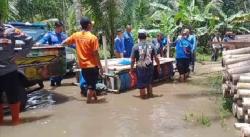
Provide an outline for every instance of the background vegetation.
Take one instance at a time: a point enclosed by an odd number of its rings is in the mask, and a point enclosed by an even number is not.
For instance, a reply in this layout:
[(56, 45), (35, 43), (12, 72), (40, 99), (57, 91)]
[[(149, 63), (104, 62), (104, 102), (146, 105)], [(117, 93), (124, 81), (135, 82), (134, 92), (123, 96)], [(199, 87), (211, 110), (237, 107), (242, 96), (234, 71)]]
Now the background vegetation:
[(102, 32), (107, 36), (110, 47), (112, 49), (115, 32), (115, 29), (119, 28), (123, 28), (128, 24), (132, 24), (135, 32), (138, 28), (154, 29), (158, 29), (166, 35), (170, 35), (174, 39), (183, 27), (190, 27), (198, 37), (199, 41), (199, 51), (203, 53), (208, 53), (209, 49), (208, 41), (212, 38), (213, 35), (217, 30), (223, 34), (229, 30), (242, 34), (246, 33), (250, 33), (250, 27), (249, 23), (250, 19), (250, 1), (248, 0), (170, 0), (45, 0), (0, 0), (1, 20), (10, 21), (21, 21), (28, 22), (43, 21), (52, 18), (57, 18), (64, 21), (66, 25), (66, 29), (69, 34), (75, 32), (78, 28), (78, 21), (80, 16), (85, 15), (90, 16), (95, 22), (95, 33)]

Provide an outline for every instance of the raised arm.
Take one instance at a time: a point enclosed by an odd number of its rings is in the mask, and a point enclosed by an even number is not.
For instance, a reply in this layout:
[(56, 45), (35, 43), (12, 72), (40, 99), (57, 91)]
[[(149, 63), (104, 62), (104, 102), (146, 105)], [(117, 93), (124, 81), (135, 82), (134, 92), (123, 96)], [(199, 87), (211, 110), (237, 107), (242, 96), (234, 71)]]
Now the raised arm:
[(32, 37), (25, 34), (21, 32), (17, 32), (16, 30), (12, 30), (14, 31), (12, 34), (13, 41), (20, 40), (24, 42), (25, 43), (21, 45), (22, 49), (21, 50), (17, 52), (17, 56), (20, 57), (25, 57), (30, 51), (33, 45), (32, 38)]

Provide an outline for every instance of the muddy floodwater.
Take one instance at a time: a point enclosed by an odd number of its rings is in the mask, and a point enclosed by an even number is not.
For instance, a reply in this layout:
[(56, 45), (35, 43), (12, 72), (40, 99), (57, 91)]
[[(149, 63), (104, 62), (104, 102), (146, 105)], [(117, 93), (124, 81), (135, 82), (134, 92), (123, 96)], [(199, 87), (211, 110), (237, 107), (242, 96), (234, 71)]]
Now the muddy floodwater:
[(210, 86), (204, 86), (198, 83), (206, 81), (205, 77), (211, 72), (220, 70), (219, 64), (208, 64), (204, 65), (199, 65), (199, 70), (193, 75), (188, 83), (182, 84), (175, 82), (164, 82), (154, 86), (156, 97), (146, 100), (142, 100), (133, 95), (138, 95), (138, 90), (133, 90), (120, 94), (110, 94), (100, 97), (107, 99), (98, 104), (93, 104), (89, 105), (85, 103), (86, 98), (81, 97), (79, 87), (73, 86), (69, 83), (76, 81), (74, 78), (63, 80), (63, 86), (56, 88), (52, 88), (46, 83), (46, 87), (43, 91), (38, 91), (29, 96), (29, 102), (26, 112), (21, 113), (22, 120), (22, 124), (14, 127), (10, 126), (10, 116), (5, 117), (6, 121), (4, 125), (0, 127), (0, 137), (236, 137), (240, 134), (233, 128), (234, 118), (230, 117), (224, 120), (221, 120), (218, 102), (218, 94), (211, 94), (212, 90)]

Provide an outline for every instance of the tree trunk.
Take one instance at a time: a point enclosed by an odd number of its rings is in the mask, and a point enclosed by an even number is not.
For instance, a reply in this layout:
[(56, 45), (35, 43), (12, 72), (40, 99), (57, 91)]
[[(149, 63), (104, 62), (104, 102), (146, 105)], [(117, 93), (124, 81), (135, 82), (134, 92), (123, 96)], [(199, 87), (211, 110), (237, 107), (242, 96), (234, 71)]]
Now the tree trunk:
[(73, 3), (75, 8), (76, 20), (78, 28), (80, 28), (80, 21), (83, 15), (82, 14), (82, 6), (80, 2), (80, 0), (73, 0)]

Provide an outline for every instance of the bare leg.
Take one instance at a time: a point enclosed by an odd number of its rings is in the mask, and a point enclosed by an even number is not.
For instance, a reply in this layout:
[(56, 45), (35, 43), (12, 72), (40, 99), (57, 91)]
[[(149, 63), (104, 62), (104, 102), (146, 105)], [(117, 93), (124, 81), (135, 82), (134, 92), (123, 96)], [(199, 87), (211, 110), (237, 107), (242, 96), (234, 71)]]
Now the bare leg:
[(97, 101), (98, 100), (96, 91), (95, 90), (93, 96), (95, 101)]
[(94, 94), (94, 91), (90, 89), (88, 89), (87, 96), (87, 103), (92, 103), (92, 98)]
[(182, 74), (181, 73), (179, 81), (182, 82), (186, 81), (185, 80), (185, 76), (186, 75)]
[(146, 97), (145, 89), (140, 89), (140, 97), (143, 99), (147, 98)]
[(153, 97), (153, 91), (151, 83), (147, 88), (147, 96), (149, 97)]
[(185, 82), (188, 78), (190, 74), (189, 72), (187, 73), (185, 73), (184, 76), (184, 80)]

